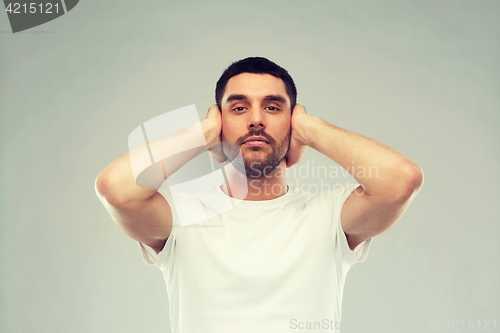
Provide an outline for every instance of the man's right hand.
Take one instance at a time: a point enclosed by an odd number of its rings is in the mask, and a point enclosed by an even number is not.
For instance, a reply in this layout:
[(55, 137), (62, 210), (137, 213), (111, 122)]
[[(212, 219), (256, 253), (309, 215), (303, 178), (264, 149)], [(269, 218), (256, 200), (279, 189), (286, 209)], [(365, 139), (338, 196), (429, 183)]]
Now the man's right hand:
[(210, 151), (214, 159), (219, 163), (223, 163), (226, 159), (222, 151), (221, 142), (221, 132), (222, 130), (221, 113), (217, 105), (213, 104), (208, 108), (206, 112), (205, 117), (201, 122), (206, 141), (208, 145)]

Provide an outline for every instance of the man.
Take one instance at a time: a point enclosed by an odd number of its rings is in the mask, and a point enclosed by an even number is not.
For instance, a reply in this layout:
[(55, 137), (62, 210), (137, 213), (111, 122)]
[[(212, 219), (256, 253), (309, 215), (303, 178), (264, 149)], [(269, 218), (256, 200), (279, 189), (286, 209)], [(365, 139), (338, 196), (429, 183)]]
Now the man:
[[(216, 86), (216, 105), (211, 106), (201, 124), (205, 139), (217, 159), (229, 161), (224, 184), (198, 195), (191, 196), (138, 186), (131, 168), (132, 152), (117, 159), (101, 172), (96, 181), (97, 194), (115, 221), (130, 237), (139, 242), (146, 263), (154, 264), (162, 270), (166, 281), (169, 299), (172, 332), (292, 332), (298, 329), (320, 329), (324, 331), (338, 331), (344, 278), (351, 265), (366, 258), (371, 239), (391, 226), (401, 216), (422, 186), (424, 176), (419, 166), (398, 152), (372, 139), (337, 127), (306, 113), (305, 108), (296, 103), (296, 88), (287, 71), (265, 58), (248, 58), (234, 63), (226, 69)], [(285, 168), (297, 164), (308, 146), (327, 156), (349, 171), (359, 184), (313, 196), (293, 186), (287, 186)], [(200, 151), (174, 163), (165, 163), (166, 168), (151, 182), (159, 188), (164, 179)], [(202, 217), (209, 211), (221, 212), (184, 229), (181, 225), (179, 216)], [(189, 128), (176, 134), (175, 143), (193, 140), (193, 130)], [(168, 137), (150, 142), (151, 147), (171, 147), (175, 139)], [(226, 211), (218, 210), (231, 197), (239, 203)], [(375, 167), (377, 173), (357, 172)]]

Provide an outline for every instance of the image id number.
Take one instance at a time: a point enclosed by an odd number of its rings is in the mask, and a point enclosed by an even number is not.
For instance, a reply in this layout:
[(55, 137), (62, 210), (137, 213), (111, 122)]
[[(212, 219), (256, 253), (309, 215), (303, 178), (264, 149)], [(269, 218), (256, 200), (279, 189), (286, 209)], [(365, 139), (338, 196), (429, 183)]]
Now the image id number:
[(484, 320), (479, 319), (475, 320), (476, 319), (467, 319), (469, 320), (461, 319), (463, 320), (451, 319), (453, 320), (448, 319), (444, 324), (443, 328), (450, 329), (470, 329), (470, 330), (474, 329), (478, 330), (479, 329), (483, 330), (496, 329), (496, 319), (492, 320), (488, 319), (482, 319)]
[(50, 14), (59, 12), (59, 4), (57, 3), (54, 5), (50, 3), (40, 4), (35, 3), (31, 3), (27, 4), (27, 3), (22, 4), (18, 3), (10, 3), (6, 8), (6, 12), (11, 14), (24, 13), (24, 14), (29, 13), (42, 13)]

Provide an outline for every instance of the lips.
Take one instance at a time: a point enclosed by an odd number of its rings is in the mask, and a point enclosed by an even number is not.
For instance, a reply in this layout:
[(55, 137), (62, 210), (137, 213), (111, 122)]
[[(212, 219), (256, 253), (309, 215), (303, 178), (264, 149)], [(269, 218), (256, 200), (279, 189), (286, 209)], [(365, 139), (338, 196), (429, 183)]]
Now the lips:
[(247, 146), (252, 146), (256, 147), (260, 146), (264, 146), (268, 144), (267, 140), (260, 136), (253, 136), (242, 143)]
[(268, 145), (268, 141), (265, 138), (257, 136), (255, 136), (246, 140), (243, 144), (243, 145), (247, 146), (256, 147), (260, 147)]
[(255, 143), (255, 144), (260, 142), (261, 143), (268, 143), (268, 142), (265, 138), (261, 137), (252, 137), (248, 139), (243, 143)]

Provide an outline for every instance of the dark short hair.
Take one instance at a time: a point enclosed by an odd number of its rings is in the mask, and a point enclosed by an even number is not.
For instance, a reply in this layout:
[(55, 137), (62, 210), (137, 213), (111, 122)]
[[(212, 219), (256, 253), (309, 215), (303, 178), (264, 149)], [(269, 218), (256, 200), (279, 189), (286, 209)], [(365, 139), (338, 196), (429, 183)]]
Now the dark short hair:
[(287, 93), (291, 103), (291, 112), (296, 104), (297, 92), (293, 79), (286, 70), (268, 59), (261, 57), (249, 57), (232, 63), (223, 73), (216, 84), (215, 97), (216, 102), (220, 110), (222, 110), (221, 105), (227, 83), (231, 77), (244, 73), (269, 74), (281, 79), (285, 85)]

